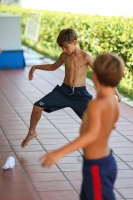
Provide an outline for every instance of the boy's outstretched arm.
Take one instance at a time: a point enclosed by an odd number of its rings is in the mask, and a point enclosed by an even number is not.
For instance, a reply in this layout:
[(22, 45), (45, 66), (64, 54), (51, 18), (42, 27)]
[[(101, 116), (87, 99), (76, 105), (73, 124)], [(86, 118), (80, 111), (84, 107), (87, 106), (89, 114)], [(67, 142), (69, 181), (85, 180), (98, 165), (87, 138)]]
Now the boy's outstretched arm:
[[(88, 107), (85, 112), (83, 117), (83, 121), (81, 127), (81, 133), (82, 133), (77, 139), (61, 148), (46, 154), (45, 154), (39, 159), (42, 164), (42, 167), (49, 167), (55, 163), (62, 157), (65, 155), (81, 148), (83, 148), (89, 145), (97, 139), (99, 132), (100, 127), (101, 129), (101, 121), (100, 123), (101, 116), (100, 112), (99, 107), (96, 102), (96, 100), (92, 100), (94, 101), (90, 102)], [(97, 127), (96, 125), (97, 123)]]
[(63, 56), (63, 55), (62, 53), (56, 62), (52, 64), (48, 64), (36, 65), (31, 68), (29, 72), (29, 77), (28, 75), (29, 80), (31, 80), (35, 77), (33, 77), (34, 72), (36, 69), (43, 70), (51, 71), (55, 70), (61, 66), (64, 62), (63, 59), (64, 61)]

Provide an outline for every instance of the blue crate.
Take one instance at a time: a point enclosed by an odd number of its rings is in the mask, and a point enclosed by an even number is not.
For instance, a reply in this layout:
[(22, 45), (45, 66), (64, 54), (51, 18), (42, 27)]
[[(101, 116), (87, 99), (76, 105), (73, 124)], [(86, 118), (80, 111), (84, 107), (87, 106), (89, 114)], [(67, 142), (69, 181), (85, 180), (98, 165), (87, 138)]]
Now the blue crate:
[(2, 51), (2, 53), (0, 55), (0, 69), (23, 69), (25, 66), (25, 62), (23, 54), (23, 50), (13, 50), (9, 51)]

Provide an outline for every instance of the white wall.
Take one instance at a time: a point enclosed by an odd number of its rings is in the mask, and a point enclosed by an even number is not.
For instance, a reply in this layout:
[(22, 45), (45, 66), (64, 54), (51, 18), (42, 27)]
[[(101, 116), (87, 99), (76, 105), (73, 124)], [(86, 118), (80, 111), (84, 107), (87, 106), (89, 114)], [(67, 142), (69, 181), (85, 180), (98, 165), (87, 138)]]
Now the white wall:
[(113, 16), (111, 15), (118, 16), (124, 15), (127, 16), (133, 16), (133, 10), (132, 6), (133, 0), (36, 0), (20, 0), (20, 4), (22, 7), (39, 9), (48, 10), (52, 10), (69, 12), (78, 13), (95, 14)]
[(8, 14), (4, 14), (0, 13), (0, 46), (2, 49), (3, 50), (20, 50), (21, 48), (21, 40), (20, 36), (21, 34), (20, 29), (21, 31), (20, 26), (20, 17), (15, 15)]

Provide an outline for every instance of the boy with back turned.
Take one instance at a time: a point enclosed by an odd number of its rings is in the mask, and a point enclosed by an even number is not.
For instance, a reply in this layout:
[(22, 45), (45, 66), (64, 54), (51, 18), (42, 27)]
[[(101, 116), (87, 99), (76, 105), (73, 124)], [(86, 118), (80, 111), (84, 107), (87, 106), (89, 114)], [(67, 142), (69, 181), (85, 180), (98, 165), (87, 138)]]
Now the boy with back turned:
[(117, 56), (113, 54), (109, 53), (104, 53), (106, 54), (99, 55), (94, 62), (93, 69), (94, 71), (93, 76), (93, 80), (96, 87), (97, 95), (96, 99), (90, 101), (83, 115), (83, 120), (80, 131), (80, 135), (77, 139), (61, 148), (51, 152), (44, 155), (40, 158), (43, 167), (49, 167), (60, 159), (65, 155), (81, 148), (83, 149), (83, 179), (80, 197), (80, 200), (116, 200), (115, 196), (113, 192), (114, 183), (116, 178), (117, 170), (116, 163), (114, 158), (110, 150), (108, 143), (109, 137), (111, 132), (114, 127), (117, 120), (119, 116), (118, 104), (115, 98), (114, 93), (115, 87), (117, 86), (123, 75), (124, 65), (123, 61)]

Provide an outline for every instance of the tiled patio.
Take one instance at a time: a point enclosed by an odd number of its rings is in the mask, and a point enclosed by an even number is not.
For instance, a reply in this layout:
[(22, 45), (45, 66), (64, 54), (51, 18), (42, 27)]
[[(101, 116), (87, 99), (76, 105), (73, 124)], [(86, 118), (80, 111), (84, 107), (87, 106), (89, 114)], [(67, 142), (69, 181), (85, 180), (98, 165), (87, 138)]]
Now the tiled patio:
[[(8, 157), (13, 155), (16, 159), (16, 167), (12, 170), (4, 170), (0, 169), (0, 200), (62, 200), (78, 200), (79, 198), (80, 187), (82, 178), (81, 173), (82, 159), (80, 151), (77, 151), (65, 157), (50, 169), (43, 169), (38, 161), (38, 159), (44, 152), (53, 150), (69, 142), (78, 136), (79, 128), (81, 121), (70, 108), (68, 108), (49, 114), (44, 112), (40, 121), (37, 127), (38, 136), (37, 139), (33, 139), (26, 148), (22, 149), (20, 145), (27, 134), (32, 106), (34, 102), (52, 90), (56, 84), (61, 84), (65, 73), (60, 69), (53, 72), (36, 71), (34, 80), (31, 82), (27, 79), (29, 68), (28, 66), (23, 70), (6, 70), (0, 71), (0, 150), (0, 165), (2, 166)], [(127, 199), (133, 200), (133, 108), (123, 103), (119, 103), (120, 109), (120, 117), (116, 129), (112, 132), (110, 140), (110, 147), (113, 148), (119, 171), (118, 172), (117, 180), (115, 184), (115, 193), (118, 200)], [(88, 91), (95, 97), (95, 90), (92, 86), (88, 85), (87, 86)]]

